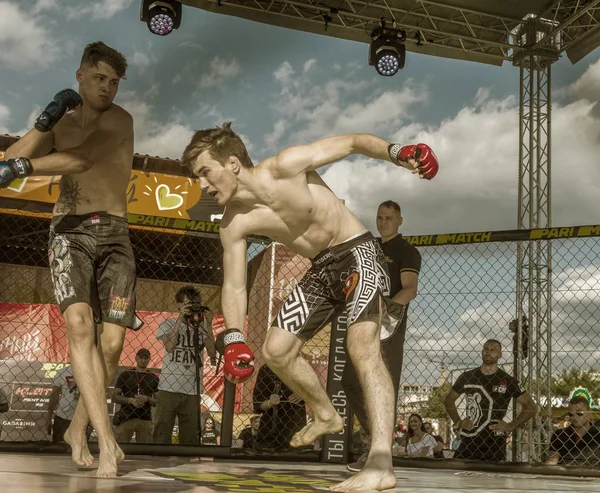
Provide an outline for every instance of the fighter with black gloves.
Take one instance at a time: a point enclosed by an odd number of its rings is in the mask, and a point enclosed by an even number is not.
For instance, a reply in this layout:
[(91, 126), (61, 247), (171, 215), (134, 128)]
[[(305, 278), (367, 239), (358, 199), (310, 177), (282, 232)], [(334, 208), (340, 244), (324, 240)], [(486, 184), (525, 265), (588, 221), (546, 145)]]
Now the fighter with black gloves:
[[(52, 102), (48, 104), (46, 109), (37, 117), (34, 127), (36, 128), (29, 133), (40, 134), (43, 135), (34, 135), (39, 140), (44, 140), (49, 141), (52, 136), (42, 134), (48, 134), (68, 111), (78, 109), (83, 103), (81, 96), (75, 91), (71, 89), (64, 89), (56, 94)], [(30, 158), (24, 157), (14, 157), (0, 162), (0, 188), (7, 188), (13, 180), (20, 178), (24, 178), (34, 173), (34, 167)]]
[[(91, 466), (94, 460), (87, 446), (86, 431), (89, 420), (98, 435), (99, 457), (97, 477), (114, 477), (124, 455), (115, 440), (106, 405), (106, 388), (114, 376), (123, 346), (126, 327), (134, 327), (136, 271), (135, 260), (129, 237), (127, 214), (127, 191), (131, 176), (134, 140), (133, 119), (128, 112), (113, 102), (127, 69), (127, 61), (121, 53), (101, 42), (94, 42), (85, 47), (76, 76), (78, 91), (67, 89), (59, 92), (35, 122), (35, 127), (8, 149), (0, 166), (0, 187), (7, 187), (14, 179), (30, 176), (60, 176), (59, 196), (54, 206), (49, 235), (49, 261), (54, 294), (65, 320), (69, 343), (69, 356), (81, 396), (74, 417), (64, 437), (71, 447), (73, 461), (80, 466)], [(96, 324), (100, 322), (101, 345), (95, 345)]]

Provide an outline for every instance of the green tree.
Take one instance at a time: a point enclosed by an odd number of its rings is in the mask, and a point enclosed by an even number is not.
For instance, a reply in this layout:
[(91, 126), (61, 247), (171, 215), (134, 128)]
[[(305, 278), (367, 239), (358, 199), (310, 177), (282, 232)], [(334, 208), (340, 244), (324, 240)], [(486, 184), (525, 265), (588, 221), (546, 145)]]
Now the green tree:
[(445, 382), (443, 385), (433, 390), (429, 396), (427, 402), (422, 408), (420, 413), (423, 417), (423, 418), (443, 420), (449, 418), (444, 405), (444, 399), (451, 389), (451, 386), (449, 382)]
[(577, 388), (585, 388), (590, 392), (592, 399), (596, 399), (600, 397), (600, 381), (597, 370), (584, 370), (573, 368), (575, 369), (563, 370), (561, 377), (552, 377), (551, 386), (552, 395), (555, 397), (568, 398), (573, 390)]

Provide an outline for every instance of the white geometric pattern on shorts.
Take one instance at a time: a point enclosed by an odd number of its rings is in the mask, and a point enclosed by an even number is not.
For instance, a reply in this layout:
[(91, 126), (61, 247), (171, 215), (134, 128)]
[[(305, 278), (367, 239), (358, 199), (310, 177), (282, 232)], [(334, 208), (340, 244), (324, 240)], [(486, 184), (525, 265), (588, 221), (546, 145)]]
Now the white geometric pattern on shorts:
[(297, 334), (305, 325), (310, 313), (309, 307), (302, 289), (299, 284), (296, 286), (286, 299), (283, 307), (279, 312), (276, 325), (281, 328), (294, 334)]
[(381, 251), (375, 242), (365, 242), (353, 248), (352, 251), (359, 273), (357, 285), (355, 289), (356, 294), (346, 306), (346, 310), (348, 319), (348, 326), (356, 321), (367, 306), (377, 296), (378, 292), (382, 293), (384, 296), (388, 296), (390, 291), (390, 280), (385, 270), (384, 263), (378, 261), (378, 256), (382, 255)]

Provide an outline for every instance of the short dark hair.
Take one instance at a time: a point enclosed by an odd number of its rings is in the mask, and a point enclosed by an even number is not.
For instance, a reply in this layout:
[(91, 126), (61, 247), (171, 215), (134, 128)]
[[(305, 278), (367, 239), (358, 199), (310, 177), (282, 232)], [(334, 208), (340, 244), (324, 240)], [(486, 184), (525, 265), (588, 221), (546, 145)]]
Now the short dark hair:
[(120, 78), (125, 79), (128, 66), (128, 64), (124, 55), (100, 41), (88, 44), (85, 48), (81, 60), (80, 67), (86, 66), (97, 66), (99, 62), (104, 62), (112, 67)]
[(590, 404), (586, 397), (582, 395), (576, 395), (569, 401), (569, 405), (585, 404), (587, 410), (591, 409), (590, 408)]
[(186, 297), (190, 300), (201, 300), (200, 294), (198, 290), (194, 286), (190, 285), (186, 285), (178, 290), (175, 296), (176, 303), (182, 303)]
[(386, 200), (379, 205), (379, 207), (385, 207), (390, 208), (394, 210), (401, 216), (401, 210), (400, 206), (397, 202), (390, 200)]
[(195, 131), (191, 141), (182, 154), (181, 165), (187, 167), (191, 170), (198, 157), (206, 151), (209, 151), (211, 156), (223, 165), (230, 156), (236, 156), (244, 168), (253, 168), (254, 166), (251, 159), (248, 154), (247, 149), (241, 138), (231, 128), (232, 122), (227, 122), (221, 127)]
[(495, 339), (489, 339), (485, 341), (484, 345), (490, 343), (492, 343), (497, 344), (502, 350), (502, 346), (501, 342)]

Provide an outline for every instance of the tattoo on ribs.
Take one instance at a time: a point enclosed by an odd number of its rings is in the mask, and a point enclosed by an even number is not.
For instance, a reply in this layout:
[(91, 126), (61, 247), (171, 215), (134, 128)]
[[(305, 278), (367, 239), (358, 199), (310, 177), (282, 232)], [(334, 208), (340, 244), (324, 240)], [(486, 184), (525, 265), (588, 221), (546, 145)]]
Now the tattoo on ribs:
[(60, 193), (57, 203), (57, 212), (60, 214), (66, 214), (75, 213), (80, 200), (80, 194), (81, 190), (76, 179), (69, 175), (63, 175), (60, 181), (59, 189)]

